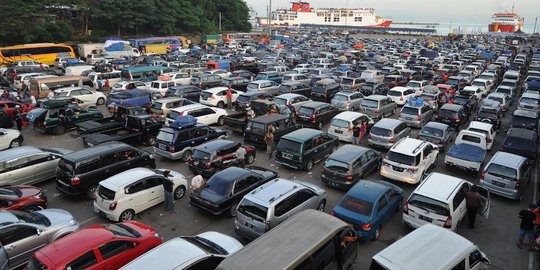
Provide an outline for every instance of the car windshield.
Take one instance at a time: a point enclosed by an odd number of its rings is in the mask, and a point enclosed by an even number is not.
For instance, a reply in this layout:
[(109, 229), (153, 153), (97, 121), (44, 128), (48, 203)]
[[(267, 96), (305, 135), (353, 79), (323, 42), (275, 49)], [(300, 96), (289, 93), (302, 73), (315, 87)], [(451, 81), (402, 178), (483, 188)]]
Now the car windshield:
[(443, 130), (437, 128), (429, 127), (424, 127), (420, 132), (421, 135), (431, 136), (433, 137), (442, 138), (443, 136)]
[(388, 91), (387, 95), (390, 96), (395, 96), (399, 97), (403, 95), (403, 92), (394, 90), (389, 90), (391, 91)]
[(249, 102), (251, 98), (249, 96), (243, 95), (239, 95), (237, 99), (237, 102), (244, 103), (245, 103)]
[(347, 195), (340, 201), (339, 206), (340, 206), (346, 209), (362, 215), (369, 216), (370, 216), (372, 211), (373, 205), (373, 203), (357, 198), (350, 196), (352, 195)]
[(494, 176), (503, 178), (511, 180), (516, 180), (517, 178), (517, 173), (516, 169), (508, 167), (498, 164), (493, 163), (488, 166), (486, 172), (489, 174)]
[(408, 204), (422, 209), (425, 210), (433, 212), (439, 215), (445, 216), (449, 216), (450, 214), (449, 205), (440, 201), (421, 195), (414, 193), (413, 193), (409, 199)]
[(530, 145), (531, 145), (534, 143), (530, 141), (522, 138), (512, 136), (508, 136), (504, 142), (504, 146), (509, 147), (520, 149), (529, 149)]
[(460, 82), (459, 81), (458, 79), (451, 78), (453, 79), (448, 79), (446, 83), (446, 84), (451, 85), (456, 85)]
[(291, 86), (287, 85), (280, 85), (279, 88), (278, 87), (280, 93), (286, 93), (290, 92)]
[(293, 141), (285, 138), (281, 138), (278, 143), (277, 148), (278, 150), (283, 151), (289, 153), (297, 154), (301, 154), (302, 146), (302, 144), (298, 142)]
[(373, 108), (377, 108), (378, 106), (378, 101), (375, 100), (365, 99), (363, 101), (362, 99), (361, 106), (364, 107)]
[(510, 96), (511, 96), (511, 89), (507, 88), (497, 88), (496, 91), (497, 93), (501, 93), (506, 94)]
[(69, 93), (68, 91), (64, 91), (56, 92), (55, 90), (54, 95), (56, 97), (67, 97)]
[(415, 88), (419, 88), (421, 87), (421, 83), (417, 82), (409, 82), (407, 85), (407, 86)]
[(325, 93), (326, 89), (327, 88), (323, 85), (317, 84), (312, 90), (312, 92), (319, 93)]
[(385, 77), (383, 81), (385, 82), (383, 83), (391, 83), (397, 80), (393, 77)]
[(194, 159), (205, 160), (210, 160), (211, 158), (211, 153), (206, 152), (196, 149), (193, 153), (193, 155), (192, 155)]
[(128, 226), (120, 223), (116, 223), (118, 224), (113, 224), (105, 225), (106, 228), (110, 231), (116, 236), (120, 237), (139, 238), (143, 236), (135, 230)]
[(353, 79), (347, 78), (343, 78), (341, 82), (341, 84), (348, 85), (352, 85), (354, 81)]
[(345, 120), (341, 119), (333, 119), (331, 122), (331, 126), (335, 127), (344, 128), (349, 128), (349, 122)]
[(484, 82), (476, 81), (475, 81), (471, 84), (474, 86), (485, 87), (485, 86)]
[(207, 184), (205, 189), (211, 192), (221, 196), (224, 196), (228, 194), (230, 189), (230, 185), (234, 182), (227, 180), (229, 179), (222, 179), (222, 175), (218, 174), (214, 174), (209, 180)]
[(247, 199), (243, 199), (240, 203), (239, 207), (238, 208), (238, 212), (243, 214), (249, 217), (262, 222), (266, 220), (268, 208), (262, 206)]
[(11, 213), (17, 217), (20, 221), (20, 222), (27, 223), (37, 224), (46, 226), (50, 226), (51, 224), (49, 220), (42, 214), (37, 212), (29, 213), (18, 211), (11, 211)]
[(378, 136), (386, 137), (390, 137), (392, 133), (393, 132), (389, 129), (382, 128), (378, 127), (373, 127), (370, 132), (372, 134)]
[(496, 118), (497, 116), (497, 112), (494, 110), (486, 109), (482, 109), (478, 112), (477, 117), (484, 118)]
[(454, 99), (454, 103), (457, 104), (462, 105), (467, 104), (469, 100), (468, 97), (460, 96), (456, 96)]
[(406, 154), (398, 153), (393, 151), (389, 151), (387, 154), (386, 158), (391, 161), (411, 166), (416, 166), (417, 160), (416, 156), (404, 155)]
[(500, 86), (504, 86), (513, 87), (515, 86), (515, 83), (506, 81), (503, 81), (500, 85)]
[(251, 121), (249, 121), (246, 126), (245, 129), (245, 130), (253, 133), (264, 134), (265, 134), (265, 124)]
[(338, 171), (345, 172), (349, 171), (349, 168), (347, 163), (333, 159), (329, 158), (330, 159), (327, 159), (324, 166), (327, 168), (336, 170)]
[[(492, 76), (486, 75), (482, 75), (478, 78), (486, 80), (491, 80), (492, 78)], [(484, 86), (483, 84), (482, 82), (482, 86)], [(474, 82), (473, 85), (475, 85)]]
[(155, 88), (159, 89), (161, 85), (161, 83), (157, 82), (152, 82), (151, 84), (151, 88)]
[(273, 100), (276, 105), (280, 107), (282, 107), (286, 105), (287, 103), (287, 99), (281, 98), (276, 98)]
[(488, 96), (488, 98), (486, 99), (493, 100), (500, 103), (500, 104), (504, 104), (504, 99), (501, 97), (492, 96)]
[(172, 143), (174, 140), (174, 133), (172, 133), (161, 130), (158, 134), (157, 139), (161, 141), (168, 142)]
[(348, 101), (348, 96), (340, 94), (336, 94), (333, 98), (334, 100), (344, 102)]

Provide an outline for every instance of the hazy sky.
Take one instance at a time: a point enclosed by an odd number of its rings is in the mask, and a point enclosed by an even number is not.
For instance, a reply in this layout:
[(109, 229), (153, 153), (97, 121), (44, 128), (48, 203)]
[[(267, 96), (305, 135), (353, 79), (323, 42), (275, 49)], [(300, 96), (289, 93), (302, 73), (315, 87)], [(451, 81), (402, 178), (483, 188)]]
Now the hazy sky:
[[(525, 24), (534, 24), (535, 17), (540, 17), (540, 0), (443, 0), (348, 0), (348, 7), (371, 7), (376, 9), (376, 14), (385, 18), (405, 20), (426, 21), (433, 21), (447, 22), (451, 20), (456, 21), (482, 22), (490, 20), (492, 14), (496, 12), (511, 11), (513, 2), (515, 5), (515, 12), (525, 18)], [(347, 0), (307, 0), (314, 8), (325, 7), (342, 8), (346, 6)], [(269, 0), (244, 0), (255, 9), (259, 16), (265, 16)], [(293, 0), (272, 0), (272, 9), (290, 7)]]

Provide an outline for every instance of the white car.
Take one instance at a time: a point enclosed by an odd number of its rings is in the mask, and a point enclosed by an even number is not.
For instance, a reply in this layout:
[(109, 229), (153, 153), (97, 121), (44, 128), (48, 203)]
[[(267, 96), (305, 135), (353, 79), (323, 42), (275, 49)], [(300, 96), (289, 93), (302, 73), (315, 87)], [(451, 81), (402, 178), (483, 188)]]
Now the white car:
[(460, 89), (459, 94), (468, 96), (472, 95), (476, 96), (477, 100), (481, 100), (483, 95), (484, 95), (484, 90), (477, 86), (465, 86), (461, 91)]
[(476, 79), (472, 82), (472, 86), (480, 88), (483, 92), (483, 95), (485, 95), (489, 94), (492, 90), (492, 85), (491, 81), (484, 79), (482, 79), (478, 78), (480, 79)]
[(409, 99), (410, 98), (416, 96), (416, 92), (414, 89), (407, 87), (397, 86), (390, 89), (387, 93), (387, 97), (388, 97), (394, 101), (397, 105), (404, 105)]
[[(220, 108), (224, 108), (227, 103), (227, 95), (228, 87), (216, 87), (208, 89), (202, 91), (199, 99), (199, 103), (202, 104), (216, 107)], [(239, 95), (243, 93), (243, 92), (231, 89), (232, 99), (232, 103), (235, 103)]]
[(475, 121), (471, 121), (467, 130), (485, 134), (486, 135), (487, 149), (491, 151), (497, 133), (492, 124), (484, 123), (486, 122)]
[(425, 86), (429, 85), (429, 82), (424, 80), (425, 81), (420, 81), (412, 80), (407, 83), (406, 87), (408, 87), (415, 90), (416, 92), (416, 94), (420, 95), (423, 91)]
[(0, 128), (0, 150), (3, 150), (16, 147), (21, 146), (23, 142), (23, 136), (18, 130), (14, 129), (8, 129)]
[(156, 93), (160, 93), (164, 97), (166, 93), (168, 88), (171, 87), (176, 86), (176, 85), (175, 81), (169, 80), (163, 81), (165, 80), (157, 80), (151, 82), (149, 87), (147, 88), (148, 90)]
[(139, 81), (120, 81), (113, 85), (112, 88), (113, 91), (121, 91), (135, 88), (140, 89), (147, 89), (148, 87), (148, 85), (143, 82)]
[(70, 97), (74, 97), (86, 103), (96, 104), (97, 105), (101, 105), (105, 104), (106, 98), (105, 94), (101, 92), (95, 91), (82, 87), (67, 87), (63, 88), (60, 88), (54, 91), (55, 98)]
[(412, 184), (419, 183), (425, 173), (431, 168), (436, 166), (438, 158), (439, 150), (437, 146), (429, 142), (412, 138), (403, 138), (391, 147), (382, 162), (380, 172), (381, 176), (391, 179)]
[(176, 83), (176, 85), (190, 85), (191, 80), (192, 76), (186, 73), (176, 72), (172, 72), (168, 73), (165, 73), (161, 76), (160, 77), (166, 78)]
[[(95, 212), (106, 217), (111, 220), (116, 221), (125, 221), (133, 219), (135, 215), (164, 201), (164, 193), (163, 184), (164, 178), (163, 173), (164, 169), (132, 168), (134, 169), (127, 170), (101, 181), (96, 191), (93, 204)], [(188, 186), (186, 178), (181, 174), (171, 170), (169, 178), (173, 183), (173, 194), (174, 200), (178, 200), (184, 196)]]
[(214, 74), (219, 76), (223, 79), (226, 79), (230, 77), (231, 73), (231, 72), (224, 70), (219, 69), (215, 69), (213, 70), (208, 70), (203, 73), (208, 74)]
[(49, 65), (45, 64), (32, 60), (24, 60), (20, 61), (17, 61), (15, 65), (16, 66), (33, 67), (38, 67), (49, 68)]
[(167, 127), (172, 122), (179, 117), (178, 116), (190, 115), (196, 118), (198, 123), (201, 123), (207, 125), (213, 125), (215, 124), (220, 125), (224, 125), (224, 117), (228, 115), (227, 111), (223, 109), (219, 108), (210, 107), (202, 104), (192, 104), (172, 109), (167, 116), (165, 124)]

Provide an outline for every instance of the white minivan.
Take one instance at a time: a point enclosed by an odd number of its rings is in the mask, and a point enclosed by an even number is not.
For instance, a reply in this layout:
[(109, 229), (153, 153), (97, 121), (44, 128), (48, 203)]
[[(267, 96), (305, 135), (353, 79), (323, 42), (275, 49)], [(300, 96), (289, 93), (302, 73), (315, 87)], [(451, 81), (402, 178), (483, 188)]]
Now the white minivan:
[(331, 120), (330, 125), (328, 129), (328, 133), (337, 136), (341, 141), (348, 142), (352, 142), (352, 132), (353, 124), (357, 123), (360, 128), (361, 122), (367, 122), (366, 131), (366, 135), (374, 124), (374, 120), (362, 113), (349, 111), (345, 111), (338, 114)]
[(475, 245), (470, 241), (456, 233), (447, 230), (430, 224), (426, 224), (403, 237), (372, 257), (372, 261), (369, 269), (378, 270), (417, 270), (421, 269), (440, 270), (452, 270), (456, 269), (465, 270), (475, 270), (484, 269), (484, 265), (489, 265), (490, 261), (484, 253)]

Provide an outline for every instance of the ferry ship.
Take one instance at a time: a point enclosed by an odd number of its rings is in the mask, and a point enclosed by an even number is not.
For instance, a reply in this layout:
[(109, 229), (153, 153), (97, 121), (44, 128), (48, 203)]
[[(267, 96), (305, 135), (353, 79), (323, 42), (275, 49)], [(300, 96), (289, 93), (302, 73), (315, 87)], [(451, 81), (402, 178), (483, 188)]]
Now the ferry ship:
[(489, 32), (510, 32), (512, 33), (518, 30), (522, 30), (524, 19), (515, 13), (512, 6), (512, 12), (496, 13), (492, 16), (492, 22), (488, 25)]
[[(312, 8), (309, 2), (299, 1), (297, 2), (292, 2), (292, 7), (289, 9), (278, 9), (272, 12), (271, 19), (272, 26), (283, 27), (296, 27), (304, 25), (333, 26), (368, 27), (389, 27), (393, 21), (387, 20), (375, 15), (375, 10), (372, 8)], [(258, 17), (257, 22), (259, 26), (268, 26), (268, 18)]]

